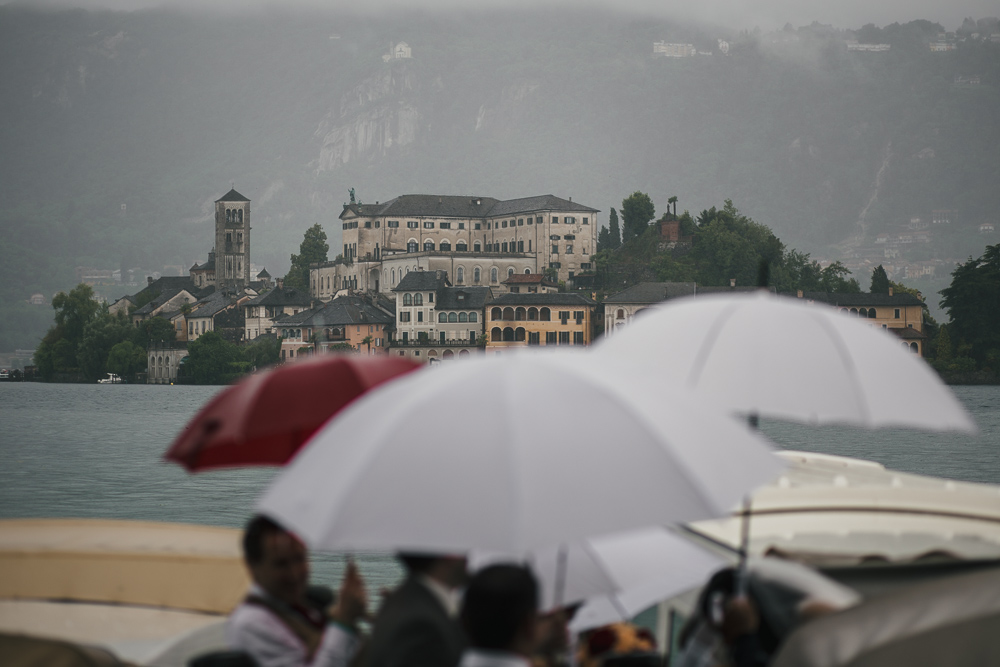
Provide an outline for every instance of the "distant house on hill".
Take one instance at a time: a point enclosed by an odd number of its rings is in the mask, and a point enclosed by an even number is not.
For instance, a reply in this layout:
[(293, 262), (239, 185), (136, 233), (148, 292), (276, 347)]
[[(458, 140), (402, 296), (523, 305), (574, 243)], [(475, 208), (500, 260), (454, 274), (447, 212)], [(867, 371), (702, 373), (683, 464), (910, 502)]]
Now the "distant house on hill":
[(668, 57), (677, 58), (692, 57), (697, 55), (697, 50), (692, 44), (670, 43), (663, 41), (659, 41), (653, 43), (653, 55), (659, 57)]
[(889, 331), (900, 338), (903, 346), (918, 355), (923, 355), (923, 347), (927, 337), (922, 331), (923, 319), (923, 302), (912, 294), (894, 294), (891, 287), (888, 294), (873, 294), (865, 293), (849, 294), (818, 292), (798, 292), (798, 297), (809, 301), (827, 304), (838, 309), (843, 313), (861, 318), (873, 327)]
[(383, 55), (383, 61), (388, 62), (392, 60), (407, 59), (412, 59), (412, 48), (405, 42), (400, 42), (394, 45), (390, 45), (389, 53)]

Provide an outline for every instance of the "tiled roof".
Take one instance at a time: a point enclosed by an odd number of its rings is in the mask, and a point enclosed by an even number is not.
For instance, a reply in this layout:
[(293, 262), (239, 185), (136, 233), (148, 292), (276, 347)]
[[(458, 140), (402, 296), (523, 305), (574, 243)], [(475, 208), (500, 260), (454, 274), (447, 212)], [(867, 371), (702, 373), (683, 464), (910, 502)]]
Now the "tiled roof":
[(647, 304), (660, 302), (669, 299), (684, 296), (690, 296), (696, 294), (696, 282), (644, 282), (633, 286), (606, 298), (604, 303), (638, 304)]
[(363, 217), (394, 217), (399, 218), (430, 217), (481, 218), (546, 211), (560, 211), (597, 213), (598, 210), (551, 195), (545, 195), (502, 201), (490, 197), (412, 194), (403, 195), (379, 204), (346, 204), (340, 217), (343, 218), (348, 211)]
[(803, 298), (842, 307), (871, 307), (875, 306), (896, 307), (918, 305), (922, 306), (923, 302), (912, 294), (905, 293), (892, 295), (863, 293), (851, 294), (816, 292), (804, 292)]
[(448, 287), (438, 290), (435, 310), (481, 309), (492, 295), (491, 288), (483, 286), (474, 286), (472, 287)]
[(515, 273), (501, 283), (509, 285), (534, 284), (540, 284), (555, 287), (558, 285), (551, 281), (545, 279), (543, 274), (519, 274)]
[(505, 293), (488, 302), (486, 306), (523, 305), (549, 306), (553, 305), (564, 306), (595, 306), (595, 302), (577, 293), (551, 293), (547, 294), (537, 293)]
[(886, 330), (905, 340), (919, 340), (926, 339), (927, 335), (911, 327), (890, 327)]
[(203, 298), (193, 305), (190, 317), (194, 318), (213, 317), (217, 314), (233, 305), (234, 301), (230, 296), (222, 292), (217, 291), (207, 297)]
[(598, 209), (592, 208), (548, 194), (544, 195), (510, 200), (500, 201), (489, 211), (488, 216), (493, 217), (507, 215), (545, 211), (562, 211), (598, 213)]
[(354, 296), (341, 296), (316, 309), (302, 311), (296, 314), (282, 317), (275, 320), (275, 326), (310, 326), (314, 327), (341, 326), (364, 324), (392, 324), (396, 320), (393, 316), (372, 305), (363, 298)]
[[(698, 285), (695, 296), (706, 294), (729, 293), (749, 293), (764, 289), (756, 286), (702, 286)], [(770, 287), (766, 290), (773, 294), (776, 294), (776, 288)]]
[(238, 192), (234, 189), (231, 189), (228, 193), (216, 201), (216, 203), (221, 202), (249, 202), (250, 200)]
[(257, 274), (258, 279), (269, 278), (272, 276), (266, 271), (266, 268), (262, 268), (262, 270)]
[(292, 287), (282, 287), (273, 289), (260, 296), (254, 298), (243, 305), (284, 306), (289, 305), (294, 306), (298, 305), (305, 306), (311, 305), (312, 299), (308, 292)]
[(392, 290), (393, 292), (414, 291), (434, 291), (450, 285), (446, 272), (440, 271), (411, 271), (404, 276)]

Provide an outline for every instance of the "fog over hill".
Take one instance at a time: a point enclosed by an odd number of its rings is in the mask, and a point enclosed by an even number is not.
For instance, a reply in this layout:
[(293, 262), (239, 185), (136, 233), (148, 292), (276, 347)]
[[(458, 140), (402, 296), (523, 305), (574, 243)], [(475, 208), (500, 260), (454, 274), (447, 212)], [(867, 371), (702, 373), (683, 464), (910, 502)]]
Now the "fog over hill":
[[(320, 221), (330, 238), (331, 258), (340, 250), (339, 214), (351, 187), (366, 204), (410, 193), (463, 194), (510, 198), (550, 193), (599, 208), (601, 222), (632, 191), (649, 192), (660, 213), (670, 196), (679, 196), (679, 209), (697, 212), (731, 198), (744, 213), (772, 228), (787, 245), (833, 260), (849, 240), (860, 242), (901, 221), (939, 209), (958, 210), (965, 225), (996, 219), (999, 210), (1000, 44), (980, 35), (939, 54), (928, 47), (946, 27), (927, 21), (849, 31), (825, 25), (744, 31), (682, 19), (559, 7), (353, 14), (259, 8), (246, 12), (53, 10), (0, 6), (0, 223), (6, 252), (0, 270), (0, 306), (73, 286), (75, 266), (161, 269), (205, 260), (211, 247), (211, 203), (233, 186), (253, 201), (252, 260), (283, 276), (306, 228)], [(653, 57), (654, 41), (691, 44), (698, 55), (682, 58)], [(977, 239), (959, 235), (939, 251), (962, 258), (977, 251)], [(892, 44), (888, 52), (850, 52), (845, 43), (870, 39)], [(398, 42), (407, 42), (412, 58), (383, 59)]]

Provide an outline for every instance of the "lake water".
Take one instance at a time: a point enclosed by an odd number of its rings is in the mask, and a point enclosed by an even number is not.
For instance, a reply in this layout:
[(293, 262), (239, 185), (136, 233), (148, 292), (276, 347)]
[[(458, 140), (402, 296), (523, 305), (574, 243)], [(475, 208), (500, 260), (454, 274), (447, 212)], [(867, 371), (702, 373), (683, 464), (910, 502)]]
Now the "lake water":
[[(256, 497), (275, 473), (274, 468), (249, 468), (189, 474), (179, 466), (162, 461), (162, 454), (189, 418), (222, 387), (151, 385), (72, 385), (0, 382), (0, 518), (33, 517), (95, 517), (186, 522), (241, 527), (250, 516)], [(955, 392), (981, 428), (977, 436), (921, 432), (899, 429), (871, 431), (839, 427), (812, 427), (763, 421), (760, 429), (782, 447), (871, 459), (897, 470), (1000, 485), (1000, 386), (955, 387)], [(382, 554), (356, 554), (371, 593), (396, 583), (402, 573), (392, 557)], [(338, 581), (344, 559), (336, 556), (318, 556), (314, 564), (314, 579), (323, 582)]]

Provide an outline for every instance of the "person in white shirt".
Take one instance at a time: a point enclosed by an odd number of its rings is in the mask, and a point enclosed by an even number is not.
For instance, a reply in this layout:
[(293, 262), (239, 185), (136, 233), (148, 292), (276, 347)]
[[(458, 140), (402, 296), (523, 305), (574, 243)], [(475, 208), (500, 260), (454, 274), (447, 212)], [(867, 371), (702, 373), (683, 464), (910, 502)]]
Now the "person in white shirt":
[(364, 583), (354, 564), (349, 562), (336, 602), (328, 615), (307, 603), (306, 593), (309, 579), (309, 565), (306, 547), (297, 537), (266, 517), (256, 516), (248, 524), (243, 538), (244, 558), (253, 580), (248, 596), (231, 614), (226, 627), (226, 639), (231, 648), (245, 651), (262, 667), (346, 667), (358, 650), (359, 640), (356, 623), (365, 613), (366, 601)]
[(531, 667), (530, 657), (534, 652), (537, 635), (538, 584), (535, 578), (526, 567), (514, 565), (493, 565), (478, 571), (471, 579), (464, 595), (460, 616), (469, 644), (460, 661), (460, 667)]

